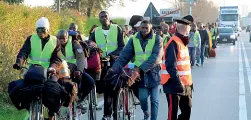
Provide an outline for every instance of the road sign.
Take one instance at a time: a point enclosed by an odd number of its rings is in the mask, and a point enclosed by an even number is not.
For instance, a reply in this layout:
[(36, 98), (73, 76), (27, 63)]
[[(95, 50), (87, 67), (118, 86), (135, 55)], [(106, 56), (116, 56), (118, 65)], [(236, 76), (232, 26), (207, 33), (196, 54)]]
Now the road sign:
[(180, 17), (180, 9), (160, 9), (160, 16), (167, 17)]

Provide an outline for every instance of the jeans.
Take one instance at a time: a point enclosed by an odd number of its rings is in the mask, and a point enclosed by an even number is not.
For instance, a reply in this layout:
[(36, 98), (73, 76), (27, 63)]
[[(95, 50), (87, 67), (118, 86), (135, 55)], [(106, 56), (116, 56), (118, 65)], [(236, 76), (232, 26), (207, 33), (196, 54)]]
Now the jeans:
[(196, 48), (196, 60), (197, 62), (195, 63), (200, 64), (200, 60), (201, 52), (200, 54), (201, 49), (197, 47)]
[(188, 50), (189, 48), (189, 53), (191, 66), (194, 66), (195, 62), (195, 61), (196, 47), (189, 47)]
[(201, 63), (203, 66), (204, 62), (204, 59), (205, 55), (204, 57), (206, 47), (207, 46), (203, 45), (201, 47), (201, 57), (200, 55), (201, 59)]
[(151, 120), (157, 120), (158, 113), (159, 99), (159, 86), (155, 86), (157, 87), (149, 88), (139, 88), (139, 99), (141, 104), (141, 108), (143, 111), (145, 115), (145, 116), (149, 116), (148, 105), (148, 98), (150, 94), (151, 106)]

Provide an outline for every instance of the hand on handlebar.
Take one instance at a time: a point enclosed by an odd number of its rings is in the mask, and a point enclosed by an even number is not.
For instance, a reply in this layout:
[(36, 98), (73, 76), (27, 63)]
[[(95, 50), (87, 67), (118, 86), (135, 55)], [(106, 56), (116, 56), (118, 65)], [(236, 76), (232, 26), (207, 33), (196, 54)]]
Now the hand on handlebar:
[(56, 69), (52, 67), (48, 68), (48, 74), (53, 75), (57, 74), (56, 73)]

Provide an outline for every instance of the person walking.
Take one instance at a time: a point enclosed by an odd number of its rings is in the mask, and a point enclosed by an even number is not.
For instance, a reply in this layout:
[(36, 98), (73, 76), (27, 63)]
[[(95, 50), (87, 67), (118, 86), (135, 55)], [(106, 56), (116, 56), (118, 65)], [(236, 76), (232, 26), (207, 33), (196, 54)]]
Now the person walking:
[[(164, 55), (166, 62), (165, 60), (166, 71), (162, 71), (162, 75), (164, 72), (166, 76), (161, 79), (161, 84), (163, 84), (163, 89), (166, 94), (166, 96), (168, 104), (168, 120), (189, 120), (190, 118), (192, 103), (192, 93), (193, 85), (192, 80), (191, 67), (189, 53), (187, 45), (189, 41), (188, 37), (190, 29), (191, 29), (190, 25), (192, 24), (194, 20), (192, 16), (191, 15), (187, 15), (181, 19), (176, 19), (177, 23), (177, 31), (173, 37), (171, 37), (164, 50), (165, 54)], [(177, 117), (178, 108), (180, 108), (181, 112), (182, 113), (178, 116)]]
[(200, 35), (197, 29), (197, 27), (195, 23), (193, 23), (191, 29), (191, 31), (189, 33), (189, 44), (187, 45), (189, 50), (190, 60), (191, 65), (192, 69), (195, 64), (196, 58), (196, 52), (198, 47), (200, 43), (199, 43), (201, 40)]
[(209, 38), (207, 30), (205, 29), (204, 28), (202, 23), (199, 23), (199, 31), (201, 39), (201, 52), (200, 50), (201, 54), (200, 56), (201, 58), (201, 66), (204, 66), (205, 53), (206, 45), (208, 44), (209, 40)]
[[(135, 36), (129, 40), (126, 46), (122, 52), (121, 53), (119, 57), (112, 67), (112, 71), (115, 73), (119, 74), (124, 66), (125, 66), (133, 59), (134, 59), (133, 63), (135, 64), (134, 70), (139, 73), (141, 80), (139, 84), (139, 99), (141, 104), (141, 108), (144, 114), (144, 116), (143, 120), (153, 120), (157, 120), (158, 114), (159, 98), (160, 72), (161, 68), (160, 64), (162, 63), (163, 50), (161, 37), (158, 35), (154, 34), (152, 29), (152, 25), (149, 21), (145, 20), (141, 22), (140, 29), (137, 35), (133, 35)], [(151, 105), (151, 110), (149, 111), (148, 103), (148, 99), (150, 95)]]

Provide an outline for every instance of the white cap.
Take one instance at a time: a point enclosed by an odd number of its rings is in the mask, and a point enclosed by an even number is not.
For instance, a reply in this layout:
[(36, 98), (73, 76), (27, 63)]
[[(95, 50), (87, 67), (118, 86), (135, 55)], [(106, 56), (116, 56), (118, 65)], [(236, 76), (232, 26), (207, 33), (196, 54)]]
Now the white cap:
[(136, 25), (133, 26), (135, 27), (139, 27), (140, 26), (142, 21), (138, 21)]
[(36, 23), (36, 28), (43, 27), (44, 27), (49, 30), (50, 26), (49, 21), (46, 17), (41, 17)]

